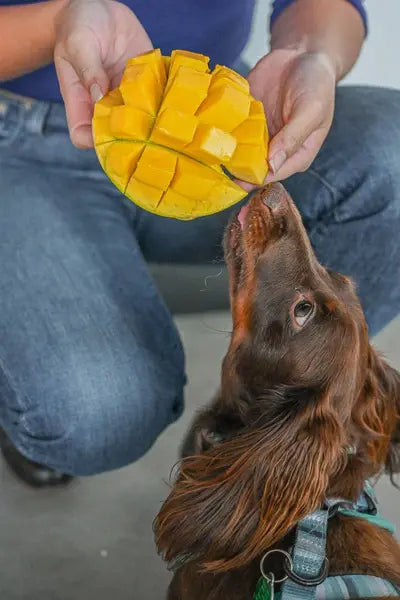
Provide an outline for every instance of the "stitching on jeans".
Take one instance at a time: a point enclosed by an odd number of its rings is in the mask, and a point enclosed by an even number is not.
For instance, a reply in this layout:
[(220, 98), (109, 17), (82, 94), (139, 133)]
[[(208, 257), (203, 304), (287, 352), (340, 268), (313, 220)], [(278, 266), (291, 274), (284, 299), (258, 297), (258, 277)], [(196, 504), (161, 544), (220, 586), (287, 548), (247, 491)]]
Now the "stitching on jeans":
[[(8, 410), (12, 410), (14, 413), (22, 415), (29, 409), (29, 402), (22, 400), (20, 395), (17, 392), (16, 387), (12, 383), (12, 379), (9, 373), (4, 364), (4, 362), (0, 357), (0, 385), (3, 379), (5, 389), (11, 393), (15, 397), (16, 405), (18, 405), (13, 407), (6, 404)], [(0, 401), (5, 401), (5, 398), (0, 398)]]
[(321, 175), (313, 168), (311, 166), (308, 170), (309, 174), (314, 177), (324, 185), (333, 196), (336, 195), (340, 196), (341, 194), (337, 188), (336, 188), (332, 185)]

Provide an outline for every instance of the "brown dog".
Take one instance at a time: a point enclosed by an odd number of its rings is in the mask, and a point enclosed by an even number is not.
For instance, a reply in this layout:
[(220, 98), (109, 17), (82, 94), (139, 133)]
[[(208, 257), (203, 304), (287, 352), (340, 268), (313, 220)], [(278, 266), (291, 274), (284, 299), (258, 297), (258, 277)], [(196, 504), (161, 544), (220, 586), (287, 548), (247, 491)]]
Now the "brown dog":
[[(220, 391), (212, 404), (197, 417), (183, 446), (184, 457), (176, 483), (155, 522), (158, 548), (169, 562), (185, 556), (185, 563), (176, 573), (170, 587), (168, 600), (251, 600), (260, 575), (259, 562), (266, 550), (277, 547), (288, 550), (296, 523), (322, 505), (326, 497), (340, 497), (356, 501), (365, 480), (385, 471), (393, 473), (399, 470), (400, 414), (400, 376), (381, 359), (369, 343), (366, 323), (352, 281), (321, 266), (315, 257), (298, 212), (282, 185), (276, 184), (257, 192), (226, 230), (225, 254), (230, 276), (230, 291), (233, 326), (231, 343), (223, 363)], [(368, 573), (400, 583), (400, 547), (390, 533), (363, 519), (338, 515), (329, 522), (327, 551), (331, 573)]]

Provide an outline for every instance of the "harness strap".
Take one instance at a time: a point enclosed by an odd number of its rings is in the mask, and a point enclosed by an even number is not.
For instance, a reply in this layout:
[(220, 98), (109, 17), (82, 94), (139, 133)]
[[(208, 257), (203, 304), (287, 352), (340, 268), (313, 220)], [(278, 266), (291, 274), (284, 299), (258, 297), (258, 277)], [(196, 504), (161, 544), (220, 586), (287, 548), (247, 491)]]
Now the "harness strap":
[(297, 527), (296, 540), (292, 557), (294, 575), (303, 580), (303, 583), (299, 583), (290, 578), (283, 584), (281, 600), (315, 600), (316, 596), (316, 586), (318, 585), (321, 574), (324, 570), (326, 559), (326, 545), (327, 527), (329, 515), (329, 511), (325, 510), (318, 510), (299, 522)]
[(400, 587), (387, 580), (378, 577), (366, 575), (344, 575), (340, 576), (333, 576), (329, 577), (317, 588), (316, 595), (316, 600), (348, 600), (356, 598), (398, 597), (400, 594)]

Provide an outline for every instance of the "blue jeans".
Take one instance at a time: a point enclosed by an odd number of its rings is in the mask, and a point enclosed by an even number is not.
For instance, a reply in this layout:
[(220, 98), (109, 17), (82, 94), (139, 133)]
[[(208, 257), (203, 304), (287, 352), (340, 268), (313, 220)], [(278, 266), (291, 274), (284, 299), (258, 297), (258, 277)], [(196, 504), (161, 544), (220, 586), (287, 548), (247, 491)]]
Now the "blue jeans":
[[(84, 475), (117, 468), (134, 461), (146, 452), (163, 429), (179, 417), (182, 411), (185, 374), (183, 347), (172, 319), (148, 271), (146, 261), (205, 262), (221, 256), (221, 239), (230, 211), (191, 222), (180, 222), (157, 217), (142, 211), (119, 194), (100, 169), (94, 152), (75, 149), (69, 141), (63, 107), (0, 95), (0, 423), (20, 451), (29, 458), (65, 473)], [(310, 237), (321, 262), (354, 277), (373, 334), (396, 316), (400, 307), (400, 91), (355, 87), (338, 89), (335, 121), (327, 140), (311, 168), (285, 182), (303, 215)]]

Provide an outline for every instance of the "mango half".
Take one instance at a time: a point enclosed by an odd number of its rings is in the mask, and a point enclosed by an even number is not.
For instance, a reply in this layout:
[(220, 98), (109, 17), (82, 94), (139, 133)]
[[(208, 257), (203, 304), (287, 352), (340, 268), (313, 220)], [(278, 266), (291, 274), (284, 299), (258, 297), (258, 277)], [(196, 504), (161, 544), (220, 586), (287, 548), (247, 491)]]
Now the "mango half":
[(203, 55), (181, 50), (172, 51), (171, 57), (162, 56), (160, 50), (156, 49), (128, 60), (120, 85), (95, 104), (92, 126), (96, 153), (105, 172), (118, 189), (140, 207), (162, 216), (180, 219), (192, 219), (221, 211), (245, 198), (246, 192), (232, 180), (228, 174), (255, 184), (262, 184), (267, 174), (268, 131), (262, 103), (251, 97), (247, 80), (229, 68), (217, 65), (210, 73), (209, 58)]

